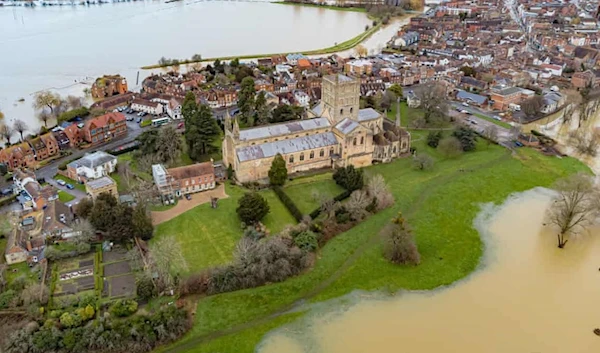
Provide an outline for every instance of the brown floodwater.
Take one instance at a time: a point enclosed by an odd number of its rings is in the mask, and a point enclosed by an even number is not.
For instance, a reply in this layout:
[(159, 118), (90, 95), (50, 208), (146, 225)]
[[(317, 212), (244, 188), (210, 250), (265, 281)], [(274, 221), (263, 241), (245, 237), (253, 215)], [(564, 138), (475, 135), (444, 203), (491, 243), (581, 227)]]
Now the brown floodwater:
[(355, 293), (344, 299), (316, 305), (306, 317), (267, 335), (257, 350), (263, 353), (277, 353), (324, 352), (331, 353), (374, 352), (438, 353), (443, 352), (478, 353), (558, 353), (600, 352), (600, 337), (591, 332), (600, 326), (600, 248), (599, 229), (592, 229), (590, 233), (571, 240), (563, 251), (557, 248), (552, 230), (543, 226), (545, 209), (550, 198), (549, 192), (540, 188), (512, 196), (501, 206), (485, 205), (474, 223), (485, 241), (486, 249), (480, 268), (467, 278), (451, 286), (432, 291), (416, 292), (404, 292), (390, 298), (380, 294)]

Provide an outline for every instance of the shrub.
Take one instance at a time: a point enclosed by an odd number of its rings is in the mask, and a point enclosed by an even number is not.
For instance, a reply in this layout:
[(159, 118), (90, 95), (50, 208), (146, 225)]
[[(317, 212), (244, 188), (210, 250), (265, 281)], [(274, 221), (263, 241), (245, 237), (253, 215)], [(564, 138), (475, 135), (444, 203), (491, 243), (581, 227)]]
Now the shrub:
[(294, 242), (296, 246), (297, 246), (302, 250), (308, 252), (314, 252), (318, 247), (318, 239), (317, 234), (309, 230), (308, 230), (299, 234), (294, 238)]
[(109, 312), (113, 315), (119, 317), (125, 317), (129, 316), (133, 314), (137, 311), (138, 305), (137, 301), (131, 300), (127, 300), (119, 299), (110, 307)]
[(180, 283), (179, 291), (181, 295), (200, 294), (204, 294), (208, 291), (209, 277), (209, 272), (205, 271), (193, 274)]
[(236, 210), (237, 214), (244, 223), (249, 224), (253, 224), (261, 220), (269, 213), (270, 209), (267, 201), (262, 196), (255, 192), (246, 193), (246, 194), (238, 200), (238, 206)]
[(417, 170), (425, 170), (429, 169), (433, 166), (434, 162), (433, 158), (427, 154), (423, 153), (421, 153), (413, 157), (413, 168)]
[(15, 290), (10, 289), (0, 294), (0, 309), (5, 309), (16, 306), (18, 298), (17, 292), (13, 291)]
[(373, 198), (376, 204), (376, 211), (381, 210), (391, 206), (394, 202), (394, 198), (389, 190), (388, 186), (385, 182), (385, 180), (382, 176), (378, 174), (370, 178), (367, 183), (367, 191), (369, 195)]
[(454, 158), (459, 156), (462, 152), (462, 147), (460, 141), (455, 137), (450, 136), (441, 140), (438, 148), (443, 155), (447, 158)]
[(136, 285), (136, 291), (137, 297), (141, 300), (148, 300), (155, 296), (156, 292), (155, 287), (150, 277), (146, 276), (141, 276), (137, 278)]
[(273, 186), (273, 190), (284, 205), (290, 212), (298, 222), (301, 222), (303, 218), (303, 215), (296, 205), (289, 196), (285, 193), (281, 187), (277, 186)]
[(442, 139), (442, 132), (440, 131), (432, 131), (428, 134), (427, 139), (427, 145), (433, 148), (437, 148), (441, 139)]
[(81, 326), (81, 325), (83, 321), (82, 319), (79, 315), (66, 312), (61, 315), (60, 320), (61, 325), (66, 328), (70, 328), (77, 327)]
[(259, 240), (267, 236), (267, 231), (266, 227), (259, 222), (259, 223), (249, 226), (244, 229), (244, 236), (253, 240)]
[(353, 165), (343, 168), (339, 168), (334, 172), (333, 178), (338, 185), (342, 186), (345, 190), (351, 191), (358, 190), (362, 188), (364, 184), (363, 171), (359, 169), (355, 169)]

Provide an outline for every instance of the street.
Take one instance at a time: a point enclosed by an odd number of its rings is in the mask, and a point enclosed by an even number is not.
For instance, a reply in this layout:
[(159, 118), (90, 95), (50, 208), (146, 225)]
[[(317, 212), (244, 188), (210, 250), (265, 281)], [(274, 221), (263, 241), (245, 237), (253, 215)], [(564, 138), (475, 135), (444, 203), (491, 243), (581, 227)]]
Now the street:
[(497, 143), (505, 147), (510, 148), (514, 147), (513, 142), (514, 138), (509, 129), (505, 128), (487, 120), (478, 117), (473, 115), (473, 112), (490, 117), (490, 115), (484, 114), (476, 108), (469, 107), (465, 107), (458, 103), (453, 102), (452, 105), (456, 105), (472, 113), (470, 114), (466, 114), (460, 113), (455, 110), (450, 110), (449, 114), (459, 122), (480, 134), (484, 132), (486, 128), (495, 128), (497, 132)]

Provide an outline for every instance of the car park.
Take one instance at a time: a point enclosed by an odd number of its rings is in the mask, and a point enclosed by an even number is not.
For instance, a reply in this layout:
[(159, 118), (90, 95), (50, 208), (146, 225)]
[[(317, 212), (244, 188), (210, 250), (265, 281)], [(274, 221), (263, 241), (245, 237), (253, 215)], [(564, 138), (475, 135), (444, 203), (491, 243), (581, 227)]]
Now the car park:
[(469, 104), (465, 102), (463, 102), (462, 105), (466, 107), (469, 107)]

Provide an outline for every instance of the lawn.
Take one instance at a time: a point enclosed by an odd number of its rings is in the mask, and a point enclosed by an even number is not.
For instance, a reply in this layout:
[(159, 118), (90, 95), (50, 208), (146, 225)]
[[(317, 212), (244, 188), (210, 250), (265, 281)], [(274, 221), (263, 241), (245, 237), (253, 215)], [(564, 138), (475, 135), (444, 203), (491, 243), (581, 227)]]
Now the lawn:
[(9, 265), (6, 271), (6, 278), (8, 285), (15, 279), (19, 277), (24, 276), (27, 283), (37, 282), (37, 277), (33, 271), (30, 268), (26, 262), (22, 262), (17, 264)]
[(85, 185), (83, 184), (81, 184), (74, 180), (59, 174), (58, 174), (53, 178), (56, 180), (62, 180), (69, 184), (73, 185), (74, 187), (75, 188), (81, 191), (85, 192)]
[[(320, 197), (324, 197), (333, 198), (343, 192), (343, 188), (336, 184), (332, 177), (332, 173), (319, 174), (319, 178), (311, 177), (297, 179), (285, 186), (284, 191), (294, 202), (303, 214), (309, 214), (320, 206)], [(324, 178), (320, 176), (326, 176)]]
[[(298, 301), (319, 301), (341, 296), (357, 289), (371, 290), (430, 289), (454, 282), (466, 276), (476, 268), (482, 253), (482, 243), (477, 232), (472, 227), (472, 221), (479, 211), (480, 204), (486, 202), (501, 203), (509, 194), (539, 186), (547, 186), (559, 178), (575, 172), (589, 170), (586, 166), (571, 158), (545, 157), (530, 149), (520, 149), (514, 157), (501, 147), (480, 142), (476, 152), (466, 153), (457, 159), (447, 160), (441, 159), (435, 150), (420, 144), (418, 148), (434, 156), (437, 164), (429, 171), (414, 171), (409, 158), (365, 169), (368, 174), (383, 174), (396, 199), (396, 204), (391, 208), (371, 217), (353, 229), (336, 237), (321, 250), (314, 268), (306, 274), (272, 285), (202, 298), (198, 303), (194, 326), (189, 334), (180, 342), (163, 350), (170, 352), (207, 352), (217, 347), (219, 352), (251, 352), (265, 333), (265, 326), (276, 327), (275, 314), (287, 311)], [(393, 266), (383, 259), (378, 238), (379, 231), (398, 211), (402, 211), (413, 228), (423, 262), (417, 267)], [(210, 337), (226, 334), (211, 342)]]
[[(236, 213), (237, 201), (244, 193), (244, 189), (226, 184), (226, 192), (230, 198), (218, 200), (218, 209), (212, 209), (210, 204), (203, 204), (167, 222), (160, 224), (155, 231), (155, 238), (172, 235), (179, 241), (191, 272), (195, 272), (205, 268), (226, 263), (231, 259), (236, 244), (242, 235), (241, 223)], [(259, 192), (266, 198), (270, 206), (270, 212), (262, 221), (273, 234), (282, 230), (286, 225), (295, 223), (294, 219), (271, 189)]]
[(504, 128), (509, 129), (512, 127), (509, 123), (502, 121), (500, 121), (493, 119), (481, 114), (473, 114), (478, 117), (482, 119), (493, 123), (499, 126)]
[(74, 196), (67, 192), (62, 190), (59, 190), (58, 193), (59, 200), (64, 203), (66, 203), (75, 199), (75, 196)]
[(4, 238), (0, 238), (0, 264), (2, 264), (6, 261), (5, 260), (4, 256), (7, 243), (7, 240), (5, 236)]

